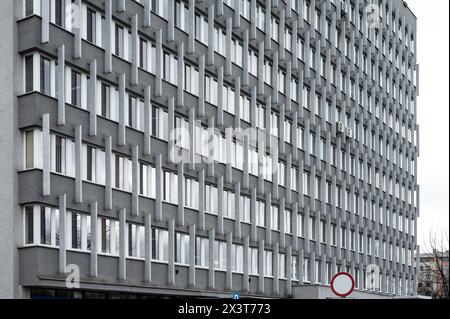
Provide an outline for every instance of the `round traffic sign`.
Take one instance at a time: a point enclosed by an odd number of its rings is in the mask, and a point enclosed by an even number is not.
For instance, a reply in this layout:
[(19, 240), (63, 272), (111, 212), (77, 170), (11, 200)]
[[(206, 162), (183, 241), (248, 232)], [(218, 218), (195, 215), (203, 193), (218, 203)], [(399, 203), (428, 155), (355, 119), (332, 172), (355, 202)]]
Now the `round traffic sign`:
[(355, 283), (354, 279), (352, 275), (346, 272), (340, 272), (333, 276), (332, 280), (331, 281), (331, 288), (334, 294), (340, 297), (345, 297), (351, 294), (353, 291), (355, 287)]

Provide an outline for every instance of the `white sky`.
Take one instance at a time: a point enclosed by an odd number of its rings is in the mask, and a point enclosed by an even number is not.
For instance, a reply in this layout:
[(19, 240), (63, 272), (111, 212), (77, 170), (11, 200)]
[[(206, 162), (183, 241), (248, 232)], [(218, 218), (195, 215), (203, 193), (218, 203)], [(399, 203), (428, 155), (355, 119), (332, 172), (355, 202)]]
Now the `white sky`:
[(418, 55), (418, 62), (420, 66), (420, 95), (418, 99), (418, 119), (420, 126), (420, 156), (418, 164), (418, 177), (421, 190), (421, 216), (418, 222), (418, 241), (422, 246), (426, 242), (430, 232), (448, 231), (449, 227), (449, 84), (449, 0), (405, 0), (418, 19), (418, 35), (417, 39)]

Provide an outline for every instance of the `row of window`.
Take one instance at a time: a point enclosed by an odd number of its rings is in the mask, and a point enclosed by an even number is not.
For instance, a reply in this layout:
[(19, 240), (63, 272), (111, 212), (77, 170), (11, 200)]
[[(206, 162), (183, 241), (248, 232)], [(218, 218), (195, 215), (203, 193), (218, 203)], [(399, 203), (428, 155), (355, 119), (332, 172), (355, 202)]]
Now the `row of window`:
[[(29, 205), (24, 207), (24, 245), (40, 245), (52, 247), (60, 247), (60, 213), (58, 209), (39, 205)], [(66, 221), (65, 227), (66, 231), (66, 248), (87, 252), (91, 250), (92, 236), (91, 216), (68, 210), (65, 217)], [(115, 256), (119, 256), (120, 225), (118, 221), (100, 216), (97, 221), (97, 248), (99, 253)], [(127, 223), (125, 228), (126, 254), (127, 258), (136, 258), (141, 259), (145, 258), (145, 227), (137, 224)], [(151, 243), (152, 261), (168, 263), (169, 239), (169, 234), (167, 230), (151, 227)], [(190, 247), (190, 238), (188, 234), (176, 232), (174, 238), (174, 250), (175, 263), (183, 265), (189, 265), (191, 252)], [(209, 268), (209, 239), (196, 236), (195, 241), (195, 266)], [(214, 270), (227, 270), (227, 243), (216, 239), (213, 244), (214, 258)], [(231, 263), (233, 272), (243, 273), (244, 267), (244, 246), (232, 242), (231, 249)], [(252, 275), (258, 275), (260, 270), (258, 258), (259, 252), (258, 248), (250, 247), (248, 252), (248, 272)], [(273, 251), (264, 250), (264, 275), (269, 277), (273, 276)], [(403, 262), (411, 267), (411, 251), (402, 249), (397, 246), (394, 253), (391, 244), (390, 255), (396, 254), (396, 263), (401, 251)], [(278, 253), (279, 278), (286, 278), (287, 271), (286, 254)], [(292, 280), (298, 280), (298, 256), (292, 256), (291, 265)], [(310, 274), (310, 262), (305, 257), (303, 272), (303, 280), (307, 282), (311, 281)], [(319, 266), (320, 261), (315, 261), (316, 271), (316, 282), (321, 282)], [(330, 277), (326, 283), (329, 284)]]
[[(322, 195), (322, 179), (318, 176), (312, 178), (310, 173), (303, 171), (302, 180), (298, 180), (299, 173), (296, 167), (287, 168), (285, 163), (280, 162), (277, 169), (279, 185), (285, 186), (286, 178), (290, 178), (291, 189), (295, 191), (299, 189), (299, 182), (303, 182), (303, 194), (311, 198), (314, 189), (315, 199), (324, 201), (329, 204), (335, 203), (337, 207), (351, 212), (374, 221), (380, 215), (379, 222), (396, 228), (395, 219), (391, 226), (389, 217), (384, 220), (384, 211), (383, 204), (377, 207), (374, 202), (369, 202), (367, 198), (361, 198), (358, 193), (353, 193), (347, 189), (343, 190), (338, 184), (334, 188), (331, 182), (324, 181), (324, 191)], [(50, 147), (51, 171), (73, 177), (75, 176), (75, 142), (71, 139), (50, 133)], [(83, 176), (85, 180), (104, 185), (105, 181), (105, 152), (101, 149), (82, 143)], [(42, 133), (40, 129), (35, 129), (24, 132), (24, 169), (42, 168)], [(112, 185), (119, 189), (131, 192), (132, 186), (132, 160), (125, 156), (113, 153), (111, 159), (112, 175)], [(406, 190), (405, 186), (390, 178), (386, 178), (383, 173), (381, 177), (383, 190), (388, 186), (391, 195), (410, 204), (416, 205), (417, 197), (414, 190)], [(154, 196), (155, 174), (154, 167), (140, 162), (140, 191), (143, 196)], [(175, 177), (166, 179), (171, 181), (167, 193), (176, 201), (178, 196), (175, 191), (170, 191), (170, 187), (177, 185), (176, 174), (172, 173)], [(399, 223), (399, 229), (409, 232), (407, 217), (404, 228), (403, 223)], [(238, 154), (243, 151), (242, 146), (232, 150), (234, 154)], [(198, 209), (198, 204), (193, 198), (193, 205), (187, 205)], [(239, 163), (236, 167), (242, 170), (242, 162)], [(377, 171), (376, 178), (377, 184), (380, 177)], [(198, 184), (193, 183), (193, 187), (198, 188)], [(184, 197), (189, 200), (191, 195)], [(270, 177), (272, 171), (268, 171)], [(245, 205), (241, 205), (244, 211)], [(242, 216), (248, 216), (244, 212)], [(159, 126), (155, 125), (156, 131)], [(190, 190), (191, 186), (185, 189)], [(238, 157), (238, 161), (243, 159)], [(362, 166), (358, 169), (363, 170)], [(380, 212), (378, 215), (377, 208)]]
[[(58, 93), (58, 86), (55, 77), (56, 62), (36, 53), (25, 57), (25, 91), (29, 92), (34, 90), (57, 97)], [(87, 86), (88, 76), (66, 66), (66, 92), (66, 102), (82, 108), (87, 108)], [(415, 175), (415, 169), (414, 158), (411, 162), (403, 153), (397, 153), (396, 147), (390, 148), (380, 136), (376, 145), (375, 135), (373, 131), (370, 140), (368, 131), (365, 126), (362, 138), (364, 146), (370, 144), (371, 150), (379, 149), (381, 155), (392, 161), (402, 169), (406, 169), (411, 175)], [(100, 93), (97, 97), (97, 114), (118, 122), (119, 112), (119, 93), (117, 89), (98, 80), (97, 88)], [(140, 130), (144, 130), (144, 104), (142, 100), (130, 94), (126, 94), (127, 110), (125, 114), (125, 122), (128, 126)], [(234, 114), (235, 105), (234, 90), (227, 86), (223, 86), (223, 93), (225, 110)], [(326, 145), (324, 138), (320, 140), (322, 144), (317, 153), (314, 133), (309, 133), (310, 140), (308, 144), (310, 154), (318, 156), (325, 161)], [(164, 132), (164, 126), (167, 121), (167, 113), (161, 110), (155, 110), (153, 119), (154, 123), (154, 130), (162, 129), (164, 140), (169, 136)], [(250, 121), (250, 99), (240, 94), (240, 118), (246, 121)], [(217, 82), (206, 76), (206, 91), (205, 96), (208, 101), (217, 102), (217, 96), (211, 88), (217, 88)], [(199, 74), (186, 65), (186, 90), (195, 93), (195, 89), (191, 87), (196, 83), (195, 78)], [(255, 121), (258, 128), (265, 129), (265, 109), (258, 102)], [(278, 136), (280, 118), (277, 113), (273, 112), (270, 119), (271, 131), (274, 136)], [(284, 125), (284, 141), (292, 144), (292, 123), (285, 118)], [(297, 134), (298, 148), (305, 149), (303, 128), (297, 127)], [(334, 146), (331, 156), (331, 163), (336, 166), (336, 150)], [(345, 164), (345, 156), (339, 161), (341, 170), (348, 170)], [(398, 117), (395, 123), (395, 131), (400, 132)], [(354, 174), (354, 163), (352, 162), (349, 168), (351, 174)], [(187, 148), (189, 138), (180, 144)], [(200, 154), (208, 154), (205, 146), (203, 152), (200, 147)], [(392, 112), (389, 116), (389, 123), (393, 124)], [(411, 131), (408, 127), (408, 140), (411, 140)], [(337, 111), (337, 120), (341, 117), (340, 110)], [(405, 135), (405, 127), (402, 126), (401, 134)], [(356, 138), (359, 139), (359, 127), (356, 131)], [(208, 135), (207, 130), (203, 129), (204, 135)], [(257, 172), (256, 166), (250, 171)], [(325, 111), (332, 107), (329, 103)], [(182, 121), (187, 128), (187, 120)], [(316, 95), (316, 105), (319, 100)], [(414, 133), (414, 143), (417, 137)], [(305, 96), (310, 95), (307, 90)], [(369, 184), (371, 175), (369, 174)], [(187, 77), (191, 78), (190, 82)]]
[[(112, 37), (112, 44), (116, 55), (127, 60), (131, 61), (131, 31), (113, 21), (114, 36)], [(101, 38), (101, 32), (97, 30), (102, 24), (101, 15), (97, 13), (83, 4), (83, 13), (86, 17), (83, 21), (89, 24), (84, 29), (83, 27), (85, 38), (89, 41), (101, 46), (101, 43), (97, 43), (96, 38)], [(144, 38), (140, 38), (138, 51), (139, 59), (139, 66), (150, 72), (154, 71), (154, 54), (155, 47)], [(173, 67), (173, 61), (176, 61), (176, 57), (171, 57), (171, 60), (167, 61), (166, 57), (170, 53), (164, 53), (163, 66), (164, 79), (175, 84), (176, 71), (176, 63)], [(204, 18), (197, 14), (196, 19), (196, 34), (201, 39), (207, 39), (207, 23)], [(237, 40), (233, 40), (232, 59), (237, 65), (242, 66), (242, 44), (239, 44)], [(249, 49), (250, 72), (257, 77), (257, 53)], [(217, 37), (218, 41), (216, 46), (219, 53), (224, 54), (224, 50), (225, 34), (221, 31), (217, 31)], [(265, 82), (271, 85), (271, 66), (265, 60), (265, 72), (263, 72)], [(181, 10), (180, 19), (182, 19), (187, 12), (187, 4), (178, 1), (176, 8)], [(304, 46), (300, 36), (297, 41), (298, 51), (300, 55), (299, 59), (304, 60)], [(345, 84), (345, 74), (341, 73), (341, 79), (339, 82), (340, 89), (349, 94), (355, 95), (349, 90), (347, 91)], [(286, 73), (279, 71), (279, 91), (284, 93), (284, 79)], [(313, 47), (310, 47), (309, 51), (310, 57), (310, 65), (313, 69), (315, 65), (315, 51)], [(321, 61), (321, 72), (322, 76), (326, 76), (326, 58), (322, 56)], [(338, 82), (336, 78), (336, 68), (334, 65), (331, 81), (334, 85)], [(372, 62), (372, 79), (375, 80), (376, 73), (374, 70), (375, 64)], [(380, 68), (379, 75), (379, 83), (383, 87), (383, 78)], [(292, 89), (291, 97), (296, 101), (296, 90)], [(397, 87), (393, 85), (394, 98), (397, 98)], [(399, 94), (400, 104), (403, 105), (403, 94)], [(364, 58), (366, 71), (367, 59)], [(407, 104), (411, 103), (408, 98)], [(409, 76), (412, 72), (407, 72)], [(355, 57), (360, 56), (356, 53)], [(166, 13), (167, 9), (162, 11)], [(285, 43), (291, 43), (291, 40)], [(401, 70), (404, 71), (404, 65)]]

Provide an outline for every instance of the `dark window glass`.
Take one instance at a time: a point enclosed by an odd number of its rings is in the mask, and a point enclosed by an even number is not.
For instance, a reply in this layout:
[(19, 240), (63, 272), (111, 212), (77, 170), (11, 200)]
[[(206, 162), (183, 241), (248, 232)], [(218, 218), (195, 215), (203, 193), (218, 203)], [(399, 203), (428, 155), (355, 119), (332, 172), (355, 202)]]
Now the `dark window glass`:
[(110, 118), (110, 88), (108, 85), (104, 84), (102, 84), (102, 109), (101, 114), (103, 117)]
[(87, 40), (93, 43), (97, 42), (96, 41), (96, 14), (93, 10), (88, 8), (87, 11)]
[(124, 49), (123, 42), (123, 28), (120, 26), (116, 25), (115, 40), (115, 54), (120, 57), (123, 57), (123, 47)]
[(33, 56), (31, 55), (25, 58), (26, 78), (26, 91), (27, 93), (33, 91)]
[(81, 217), (80, 215), (76, 213), (72, 213), (72, 248), (77, 249), (81, 249)]
[(26, 230), (26, 244), (33, 244), (34, 242), (34, 229), (33, 206), (27, 206), (25, 209)]
[(73, 70), (72, 69), (71, 98), (71, 103), (76, 106), (80, 106), (81, 104), (81, 75), (80, 73)]
[(50, 93), (50, 60), (45, 58), (41, 57), (40, 68), (40, 91), (41, 93), (49, 95)]
[(63, 27), (65, 26), (65, 20), (64, 22), (65, 12), (65, 0), (55, 0), (55, 23), (60, 26)]
[(87, 179), (88, 181), (92, 181), (93, 179), (92, 172), (93, 158), (92, 154), (94, 150), (92, 147), (88, 146), (87, 149), (87, 164), (86, 162), (87, 168)]
[(55, 144), (56, 150), (55, 152), (56, 162), (55, 164), (56, 172), (61, 173), (62, 173), (62, 138), (58, 136), (56, 136), (56, 146)]
[(33, 15), (34, 12), (33, 7), (33, 0), (26, 0), (25, 7), (25, 16), (28, 16)]
[(46, 245), (50, 245), (51, 243), (50, 222), (50, 210), (46, 210), (44, 206), (41, 206), (41, 212), (40, 210), (41, 215), (40, 222), (40, 226), (41, 244)]

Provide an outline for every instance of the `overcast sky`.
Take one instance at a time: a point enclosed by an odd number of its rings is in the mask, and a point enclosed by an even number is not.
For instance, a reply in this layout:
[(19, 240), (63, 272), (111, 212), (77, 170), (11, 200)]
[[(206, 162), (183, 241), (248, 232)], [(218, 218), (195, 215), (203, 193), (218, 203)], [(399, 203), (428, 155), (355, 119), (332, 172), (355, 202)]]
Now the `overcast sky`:
[(449, 91), (449, 9), (449, 0), (406, 0), (409, 6), (418, 19), (418, 62), (420, 66), (420, 95), (418, 99), (418, 119), (420, 126), (420, 156), (418, 164), (418, 176), (421, 189), (421, 214), (418, 224), (418, 240), (421, 245), (425, 242), (430, 232), (448, 231), (449, 227)]

